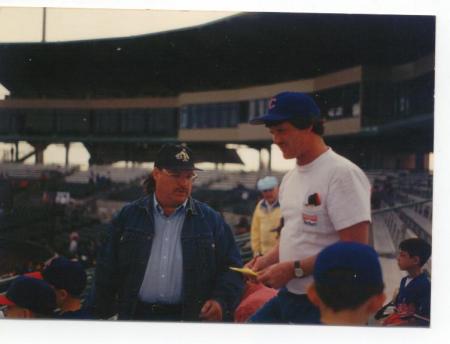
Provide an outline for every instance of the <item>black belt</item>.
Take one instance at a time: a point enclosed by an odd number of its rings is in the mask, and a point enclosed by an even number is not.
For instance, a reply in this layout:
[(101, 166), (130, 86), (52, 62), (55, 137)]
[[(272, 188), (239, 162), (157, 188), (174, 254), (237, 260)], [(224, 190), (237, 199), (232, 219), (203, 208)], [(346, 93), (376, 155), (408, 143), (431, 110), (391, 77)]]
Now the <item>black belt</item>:
[(171, 316), (169, 315), (177, 316), (181, 315), (182, 311), (182, 304), (162, 304), (148, 303), (139, 301), (137, 305), (136, 312), (138, 315), (146, 317), (147, 316), (160, 316), (158, 315), (167, 316)]

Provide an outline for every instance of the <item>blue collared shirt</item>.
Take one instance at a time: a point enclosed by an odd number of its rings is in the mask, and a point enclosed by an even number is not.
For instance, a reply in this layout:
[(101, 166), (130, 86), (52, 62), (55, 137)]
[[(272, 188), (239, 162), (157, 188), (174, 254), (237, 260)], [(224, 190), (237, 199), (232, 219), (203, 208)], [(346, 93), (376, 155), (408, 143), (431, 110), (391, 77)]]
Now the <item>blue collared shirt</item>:
[(181, 205), (169, 216), (164, 215), (163, 210), (154, 196), (154, 206), (153, 210), (155, 231), (151, 252), (147, 265), (143, 281), (139, 291), (139, 298), (142, 302), (172, 304), (181, 303), (182, 298), (183, 264), (181, 240), (181, 232), (185, 218), (187, 201)]

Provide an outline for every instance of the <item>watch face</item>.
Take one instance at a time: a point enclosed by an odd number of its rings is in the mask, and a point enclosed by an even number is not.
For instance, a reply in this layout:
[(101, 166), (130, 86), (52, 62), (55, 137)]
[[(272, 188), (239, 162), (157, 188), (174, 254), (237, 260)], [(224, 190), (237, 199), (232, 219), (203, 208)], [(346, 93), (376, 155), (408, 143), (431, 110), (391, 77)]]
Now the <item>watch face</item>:
[(295, 276), (299, 278), (300, 277), (302, 277), (304, 273), (302, 269), (300, 268), (296, 268), (295, 271)]
[(296, 261), (294, 264), (294, 273), (295, 277), (299, 278), (304, 276), (304, 272), (301, 267), (299, 261)]

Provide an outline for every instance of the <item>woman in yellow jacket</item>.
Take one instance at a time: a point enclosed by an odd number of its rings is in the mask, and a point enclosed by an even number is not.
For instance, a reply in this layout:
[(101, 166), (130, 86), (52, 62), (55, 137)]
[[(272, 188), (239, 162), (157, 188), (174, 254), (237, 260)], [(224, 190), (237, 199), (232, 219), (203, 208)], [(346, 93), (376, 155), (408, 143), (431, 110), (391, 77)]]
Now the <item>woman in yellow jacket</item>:
[(262, 194), (263, 199), (258, 203), (253, 214), (251, 229), (251, 245), (254, 256), (263, 255), (277, 243), (278, 237), (278, 232), (277, 230), (280, 225), (281, 217), (281, 211), (278, 200), (278, 181), (276, 177), (271, 176), (267, 176), (257, 181), (257, 188)]

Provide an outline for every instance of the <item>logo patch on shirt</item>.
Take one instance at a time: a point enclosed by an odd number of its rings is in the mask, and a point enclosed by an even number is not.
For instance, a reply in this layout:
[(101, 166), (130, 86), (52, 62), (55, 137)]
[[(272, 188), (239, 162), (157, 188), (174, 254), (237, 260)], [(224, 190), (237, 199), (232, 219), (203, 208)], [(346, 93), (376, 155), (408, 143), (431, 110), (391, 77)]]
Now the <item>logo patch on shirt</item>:
[(316, 225), (318, 220), (318, 216), (316, 215), (312, 215), (304, 214), (303, 212), (303, 220), (305, 224), (314, 226)]
[(308, 196), (306, 206), (317, 206), (321, 205), (321, 199), (319, 193), (315, 193)]

